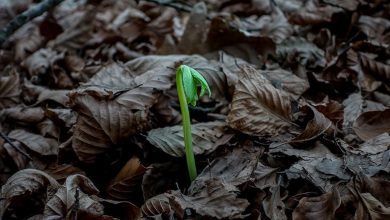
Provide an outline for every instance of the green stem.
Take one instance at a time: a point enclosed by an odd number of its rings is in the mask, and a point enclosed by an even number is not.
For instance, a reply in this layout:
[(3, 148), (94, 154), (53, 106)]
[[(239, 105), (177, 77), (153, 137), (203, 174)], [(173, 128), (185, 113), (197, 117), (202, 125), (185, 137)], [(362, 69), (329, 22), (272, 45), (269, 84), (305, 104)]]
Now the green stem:
[(196, 178), (197, 174), (196, 166), (195, 163), (195, 159), (193, 151), (192, 142), (192, 136), (190, 118), (188, 106), (184, 90), (183, 81), (183, 79), (181, 71), (177, 71), (176, 75), (176, 79), (177, 89), (180, 105), (182, 116), (183, 127), (184, 135), (185, 150), (188, 170), (190, 178), (191, 182), (192, 181)]

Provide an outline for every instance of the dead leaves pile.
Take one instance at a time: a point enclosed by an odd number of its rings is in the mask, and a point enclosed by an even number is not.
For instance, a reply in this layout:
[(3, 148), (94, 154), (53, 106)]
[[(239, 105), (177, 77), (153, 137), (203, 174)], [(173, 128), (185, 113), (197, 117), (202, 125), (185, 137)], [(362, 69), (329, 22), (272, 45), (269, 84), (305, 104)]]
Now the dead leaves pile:
[[(152, 1), (65, 1), (54, 9), (28, 23), (15, 33), (0, 49), (0, 184), (0, 219), (189, 219), (199, 217), (203, 219), (338, 219), (373, 220), (390, 219), (390, 149), (390, 58), (390, 4), (385, 1), (290, 0), (258, 1), (160, 1), (160, 6)], [(197, 69), (207, 80), (212, 90), (212, 97), (202, 97), (197, 107), (191, 107), (193, 142), (199, 175), (192, 183), (188, 183), (180, 111), (175, 86), (175, 69), (182, 63)], [(0, 25), (6, 24), (16, 14), (33, 5), (36, 1), (23, 0), (0, 4)]]

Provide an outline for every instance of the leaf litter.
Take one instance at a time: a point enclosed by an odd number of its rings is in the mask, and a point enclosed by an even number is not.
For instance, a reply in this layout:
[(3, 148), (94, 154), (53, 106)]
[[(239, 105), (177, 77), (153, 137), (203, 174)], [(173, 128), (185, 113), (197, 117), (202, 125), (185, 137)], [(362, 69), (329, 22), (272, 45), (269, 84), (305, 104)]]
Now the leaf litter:
[[(313, 1), (191, 1), (71, 1), (67, 0), (26, 24), (11, 36), (0, 48), (0, 186), (0, 219), (7, 219), (300, 219), (390, 219), (389, 175), (390, 163), (389, 137), (390, 75), (390, 4), (386, 1), (343, 1), (335, 0)], [(190, 106), (194, 150), (199, 174), (193, 182), (189, 181), (184, 158), (185, 154), (179, 102), (174, 81), (176, 68), (183, 64), (189, 66), (203, 75), (212, 90), (212, 95), (201, 97), (197, 106)], [(0, 23), (3, 27), (17, 14), (34, 6), (35, 1), (8, 1), (0, 6)]]

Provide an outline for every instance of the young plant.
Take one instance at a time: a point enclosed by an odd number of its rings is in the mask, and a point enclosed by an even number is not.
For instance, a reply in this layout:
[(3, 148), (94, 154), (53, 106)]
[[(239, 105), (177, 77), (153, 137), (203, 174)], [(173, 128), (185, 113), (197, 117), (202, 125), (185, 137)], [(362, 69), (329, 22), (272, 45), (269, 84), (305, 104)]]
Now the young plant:
[[(190, 116), (189, 114), (188, 103), (195, 106), (198, 99), (207, 91), (210, 97), (211, 96), (211, 92), (207, 82), (201, 74), (194, 69), (188, 66), (184, 65), (180, 65), (177, 70), (176, 75), (176, 80), (178, 96), (182, 115), (183, 128), (184, 136), (185, 149), (187, 164), (190, 180), (192, 181), (196, 178), (197, 174), (192, 144), (192, 138)], [(198, 97), (198, 91), (197, 87), (199, 84), (201, 87), (200, 92)]]

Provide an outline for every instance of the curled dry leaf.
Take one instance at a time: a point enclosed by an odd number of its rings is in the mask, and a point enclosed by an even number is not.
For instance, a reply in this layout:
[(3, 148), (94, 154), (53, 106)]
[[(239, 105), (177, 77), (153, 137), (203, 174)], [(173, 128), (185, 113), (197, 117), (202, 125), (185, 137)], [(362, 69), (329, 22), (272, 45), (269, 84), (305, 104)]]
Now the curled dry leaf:
[[(226, 123), (217, 121), (212, 122), (192, 124), (192, 130), (194, 153), (198, 155), (201, 154), (208, 154), (214, 151), (217, 147), (222, 145), (228, 142), (232, 138), (232, 134), (225, 134), (227, 127)], [(154, 129), (148, 132), (147, 140), (156, 147), (168, 154), (175, 157), (183, 157), (185, 154), (184, 139), (183, 130), (181, 125), (174, 126)]]
[[(4, 143), (3, 147), (4, 147), (8, 154), (13, 160), (19, 170), (25, 169), (29, 161), (29, 159), (19, 151), (12, 146), (8, 143)], [(14, 145), (18, 148), (21, 149), (23, 149), (23, 144), (17, 141), (14, 141), (13, 144)]]
[(70, 164), (60, 164), (62, 165), (56, 164), (52, 164), (52, 165), (48, 167), (45, 171), (47, 173), (55, 179), (60, 183), (64, 183), (67, 177), (76, 174), (85, 175), (85, 172), (81, 170), (81, 169)]
[(363, 140), (367, 140), (374, 137), (384, 133), (386, 132), (390, 132), (390, 109), (385, 109), (387, 110), (379, 111), (373, 111), (362, 113), (356, 120), (353, 125), (353, 129), (358, 136)]
[(153, 197), (147, 200), (141, 207), (142, 215), (146, 217), (154, 217), (161, 214), (170, 212), (172, 210), (171, 206), (169, 202), (169, 199), (166, 194), (160, 194), (158, 195)]
[(54, 139), (48, 138), (44, 138), (43, 136), (31, 133), (25, 130), (21, 129), (18, 129), (11, 131), (8, 135), (10, 138), (18, 141), (22, 143), (28, 148), (33, 151), (43, 156), (56, 155), (58, 154), (58, 142)]
[(182, 215), (185, 208), (192, 208), (198, 214), (202, 216), (206, 216), (213, 217), (218, 219), (229, 218), (235, 218), (240, 217), (244, 210), (248, 207), (249, 203), (246, 199), (238, 198), (236, 193), (238, 190), (237, 188), (229, 184), (225, 184), (222, 179), (215, 177), (206, 181), (202, 187), (197, 188), (199, 191), (194, 191), (189, 195), (184, 195), (178, 191), (172, 191), (167, 194), (171, 205), (174, 209), (177, 214)]
[(133, 157), (124, 165), (119, 173), (115, 177), (108, 186), (107, 193), (110, 198), (117, 200), (133, 200), (140, 195), (136, 194), (141, 190), (140, 187), (142, 180), (143, 174), (145, 173), (146, 169), (140, 162), (139, 158)]
[(240, 79), (236, 85), (233, 97), (231, 109), (228, 115), (228, 124), (233, 128), (250, 135), (260, 136), (265, 135), (276, 135), (285, 131), (291, 124), (291, 105), (288, 97), (284, 93), (284, 92), (273, 87), (271, 83), (265, 78), (259, 74), (256, 70), (249, 66), (244, 66), (244, 76)]
[(360, 200), (361, 200), (356, 211), (355, 215), (355, 219), (358, 220), (370, 219), (371, 220), (380, 220), (389, 219), (390, 217), (390, 207), (386, 207), (378, 200), (372, 195), (369, 193), (359, 193)]
[(39, 170), (31, 169), (24, 169), (13, 174), (1, 188), (1, 198), (3, 198), (5, 202), (4, 201), (3, 207), (0, 208), (0, 217), (2, 217), (6, 209), (11, 206), (15, 203), (19, 205), (22, 204), (27, 204), (25, 200), (23, 203), (23, 200), (29, 199), (38, 201), (41, 206), (46, 199), (46, 193), (42, 193), (50, 188), (55, 189), (59, 187), (59, 185), (56, 180), (44, 172)]
[(44, 118), (45, 117), (44, 110), (40, 107), (26, 107), (18, 106), (16, 107), (8, 108), (0, 110), (0, 119), (10, 121), (14, 123), (29, 124), (35, 124), (41, 122)]
[(16, 72), (12, 72), (9, 76), (2, 76), (0, 79), (0, 108), (2, 109), (16, 105), (20, 101), (20, 97), (19, 97), (21, 92), (19, 76)]
[(331, 192), (328, 192), (318, 197), (305, 197), (300, 200), (298, 206), (294, 209), (293, 216), (293, 220), (316, 219), (322, 219), (331, 220), (335, 218), (335, 213), (341, 204), (341, 198), (339, 193), (337, 189), (333, 188)]
[(77, 215), (78, 212), (83, 211), (100, 216), (103, 215), (103, 211), (104, 207), (97, 200), (93, 195), (97, 195), (99, 191), (94, 185), (91, 180), (86, 177), (82, 175), (77, 174), (75, 175), (68, 176), (64, 184), (58, 188), (57, 192), (47, 201), (43, 214), (44, 214), (44, 218), (51, 219), (67, 219), (72, 218)]
[(69, 101), (69, 97), (67, 95), (69, 92), (69, 90), (54, 90), (46, 88), (41, 86), (33, 85), (33, 84), (26, 81), (24, 84), (24, 92), (25, 100), (35, 105), (37, 105), (43, 102), (48, 101), (53, 101), (63, 106), (66, 106), (68, 101)]
[(276, 185), (277, 185), (277, 180), (279, 168), (275, 168), (269, 167), (260, 162), (258, 162), (253, 174), (254, 180), (254, 184), (256, 188), (262, 189)]
[(362, 32), (366, 34), (369, 38), (370, 39), (375, 39), (379, 41), (380, 42), (387, 43), (385, 38), (383, 39), (388, 28), (390, 28), (390, 22), (388, 19), (380, 17), (369, 16), (365, 15), (361, 15), (358, 21), (358, 25)]
[(360, 1), (356, 0), (351, 0), (347, 1), (341, 0), (323, 0), (323, 2), (327, 3), (327, 4), (342, 8), (351, 11), (355, 11), (359, 5), (360, 3)]
[(331, 135), (334, 131), (334, 127), (331, 121), (327, 118), (315, 108), (309, 105), (307, 105), (308, 110), (312, 113), (313, 117), (307, 124), (304, 131), (290, 141), (289, 142), (291, 145), (296, 146), (310, 142), (318, 138), (323, 135)]

